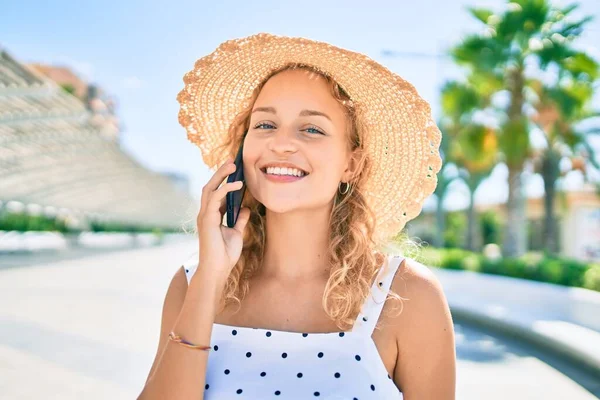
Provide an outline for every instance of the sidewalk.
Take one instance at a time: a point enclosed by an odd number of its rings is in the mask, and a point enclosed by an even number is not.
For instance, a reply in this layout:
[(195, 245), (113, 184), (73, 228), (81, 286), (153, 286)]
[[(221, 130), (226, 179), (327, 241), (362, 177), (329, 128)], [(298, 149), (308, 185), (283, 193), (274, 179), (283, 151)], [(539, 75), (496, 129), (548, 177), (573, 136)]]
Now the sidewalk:
[(537, 344), (588, 368), (600, 378), (600, 293), (593, 291), (507, 277), (463, 271), (450, 270), (431, 268), (442, 284), (454, 317), (479, 324)]

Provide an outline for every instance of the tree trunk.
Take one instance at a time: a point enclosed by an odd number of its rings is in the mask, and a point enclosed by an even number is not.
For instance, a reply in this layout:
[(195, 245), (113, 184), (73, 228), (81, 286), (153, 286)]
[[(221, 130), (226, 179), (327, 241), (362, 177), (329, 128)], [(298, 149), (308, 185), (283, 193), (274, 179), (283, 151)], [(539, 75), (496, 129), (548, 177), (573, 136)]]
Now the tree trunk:
[(475, 245), (474, 238), (475, 240), (476, 217), (476, 211), (474, 202), (475, 194), (475, 188), (471, 187), (469, 188), (470, 194), (469, 203), (467, 211), (467, 223), (468, 221), (467, 229), (466, 248), (471, 251), (475, 251)]
[(560, 155), (550, 146), (543, 155), (542, 162), (542, 175), (544, 182), (545, 193), (544, 200), (544, 207), (545, 209), (543, 231), (543, 241), (545, 250), (556, 255), (559, 251), (557, 237), (557, 221), (554, 212), (554, 204), (556, 197), (556, 190), (555, 185), (560, 175), (560, 169), (559, 167)]
[(511, 97), (507, 115), (509, 119), (511, 132), (505, 132), (513, 143), (508, 143), (509, 154), (505, 154), (509, 173), (508, 178), (508, 197), (506, 207), (506, 224), (502, 249), (504, 257), (518, 257), (526, 251), (527, 238), (525, 208), (526, 199), (523, 193), (522, 176), (523, 167), (529, 144), (528, 136), (520, 136), (529, 134), (527, 128), (519, 123), (524, 117), (523, 111), (524, 97), (523, 93), (525, 82), (523, 62), (508, 71), (507, 84)]
[(521, 170), (509, 169), (508, 185), (509, 183), (508, 197), (506, 205), (506, 225), (504, 231), (504, 235), (502, 247), (503, 257), (517, 257), (525, 253), (527, 240), (526, 232), (525, 209), (525, 197), (523, 193), (522, 176)]
[(435, 241), (434, 245), (436, 248), (440, 248), (444, 247), (445, 243), (444, 239), (445, 225), (445, 215), (443, 207), (443, 197), (440, 192), (438, 196), (438, 200), (436, 210), (436, 221), (437, 233), (434, 239)]

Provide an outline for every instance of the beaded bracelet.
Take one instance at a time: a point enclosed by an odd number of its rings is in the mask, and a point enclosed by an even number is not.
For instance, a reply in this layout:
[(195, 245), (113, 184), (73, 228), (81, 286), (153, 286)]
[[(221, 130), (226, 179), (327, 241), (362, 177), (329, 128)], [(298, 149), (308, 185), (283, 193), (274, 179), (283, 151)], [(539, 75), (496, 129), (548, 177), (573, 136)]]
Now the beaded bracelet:
[(178, 335), (173, 332), (170, 332), (169, 337), (169, 339), (177, 343), (189, 348), (197, 350), (202, 350), (207, 351), (211, 349), (211, 346), (197, 345), (195, 345), (183, 339)]

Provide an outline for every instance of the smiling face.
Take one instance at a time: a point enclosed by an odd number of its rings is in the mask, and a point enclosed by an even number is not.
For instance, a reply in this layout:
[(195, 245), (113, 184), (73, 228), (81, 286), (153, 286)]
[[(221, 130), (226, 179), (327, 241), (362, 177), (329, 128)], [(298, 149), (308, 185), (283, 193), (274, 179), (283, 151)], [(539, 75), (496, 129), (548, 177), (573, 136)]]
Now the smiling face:
[[(348, 120), (344, 108), (333, 96), (328, 82), (319, 74), (305, 70), (284, 70), (270, 78), (262, 88), (253, 106), (248, 132), (244, 144), (244, 173), (247, 187), (255, 198), (271, 211), (282, 213), (298, 209), (307, 209), (323, 207), (332, 201), (340, 182), (347, 182), (352, 176), (352, 155), (348, 138)], [(268, 168), (277, 166), (286, 168)]]

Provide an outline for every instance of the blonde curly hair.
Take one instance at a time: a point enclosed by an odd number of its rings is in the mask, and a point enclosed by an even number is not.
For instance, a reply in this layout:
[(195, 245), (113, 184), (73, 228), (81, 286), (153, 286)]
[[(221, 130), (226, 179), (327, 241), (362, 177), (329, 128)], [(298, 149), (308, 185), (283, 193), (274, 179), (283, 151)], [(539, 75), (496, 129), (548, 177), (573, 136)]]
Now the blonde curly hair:
[[(330, 235), (328, 260), (330, 267), (330, 274), (325, 289), (322, 301), (323, 308), (339, 329), (344, 330), (351, 328), (366, 298), (370, 293), (372, 284), (381, 270), (387, 266), (387, 252), (402, 252), (396, 241), (387, 243), (375, 243), (374, 238), (375, 216), (366, 201), (363, 188), (369, 178), (372, 162), (362, 148), (361, 138), (365, 133), (366, 127), (362, 124), (361, 109), (334, 79), (316, 68), (308, 65), (292, 63), (274, 71), (255, 88), (247, 107), (238, 114), (230, 126), (226, 138), (218, 150), (225, 148), (230, 156), (234, 158), (243, 138), (244, 133), (248, 130), (253, 106), (260, 92), (268, 80), (275, 75), (284, 71), (299, 69), (318, 74), (327, 81), (332, 95), (343, 107), (346, 113), (348, 130), (347, 135), (349, 149), (357, 151), (358, 175), (354, 177), (349, 191), (343, 195), (336, 191), (330, 218)], [(266, 239), (265, 225), (266, 213), (265, 206), (260, 203), (246, 190), (243, 205), (251, 210), (251, 216), (245, 229), (243, 249), (239, 260), (232, 270), (225, 284), (219, 308), (219, 313), (230, 304), (237, 303), (238, 311), (242, 301), (250, 290), (250, 280), (260, 269), (264, 252)], [(402, 305), (402, 300), (406, 300), (390, 289), (387, 298), (393, 298)]]

